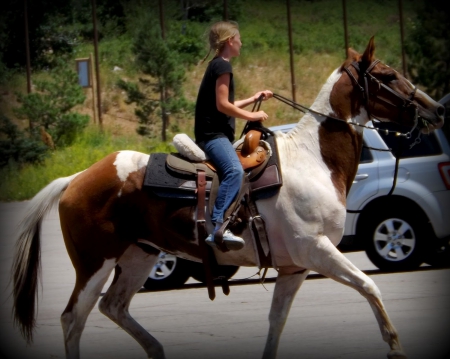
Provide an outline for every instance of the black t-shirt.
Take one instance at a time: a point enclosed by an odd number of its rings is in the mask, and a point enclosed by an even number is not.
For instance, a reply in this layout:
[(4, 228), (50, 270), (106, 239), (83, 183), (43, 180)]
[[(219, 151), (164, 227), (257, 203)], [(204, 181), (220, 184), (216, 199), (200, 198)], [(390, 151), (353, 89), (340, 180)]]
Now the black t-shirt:
[(219, 76), (226, 73), (230, 73), (229, 95), (228, 99), (230, 103), (234, 103), (234, 85), (232, 69), (230, 62), (225, 60), (221, 57), (216, 57), (209, 63), (204, 75), (198, 94), (197, 99), (195, 113), (195, 136), (197, 144), (203, 148), (205, 142), (220, 137), (226, 137), (232, 142), (234, 141), (235, 125), (235, 118), (226, 115), (218, 110), (216, 104), (216, 81)]

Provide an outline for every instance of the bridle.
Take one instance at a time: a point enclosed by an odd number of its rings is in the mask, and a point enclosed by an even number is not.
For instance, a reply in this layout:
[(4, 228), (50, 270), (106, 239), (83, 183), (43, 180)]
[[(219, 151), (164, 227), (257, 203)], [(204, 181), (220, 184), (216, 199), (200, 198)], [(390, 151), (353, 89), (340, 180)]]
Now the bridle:
[[(359, 64), (355, 61), (350, 64), (364, 80), (364, 87), (361, 85), (353, 74), (349, 67), (344, 67), (344, 69), (349, 76), (355, 86), (359, 89), (362, 94), (364, 103), (368, 114), (369, 119), (373, 118), (379, 121), (381, 121), (372, 114), (370, 110), (370, 103), (383, 102), (393, 107), (401, 109), (399, 117), (404, 111), (410, 107), (414, 107), (415, 113), (414, 124), (411, 130), (405, 133), (401, 133), (397, 131), (383, 130), (376, 127), (371, 127), (354, 122), (341, 119), (330, 115), (326, 115), (299, 104), (280, 95), (274, 93), (273, 97), (304, 113), (309, 112), (328, 118), (373, 130), (384, 131), (386, 134), (393, 133), (397, 136), (402, 136), (409, 139), (412, 133), (418, 125), (418, 107), (414, 102), (417, 89), (416, 85), (407, 98), (390, 88), (373, 76), (371, 72), (380, 61), (375, 59), (365, 71), (361, 71)], [(396, 159), (393, 183), (388, 195), (392, 194), (396, 186), (399, 163), (401, 152), (394, 154)], [(399, 104), (395, 104), (379, 95), (382, 90), (386, 91), (396, 99), (400, 100)], [(369, 88), (369, 81), (378, 85), (376, 93), (371, 92)], [(263, 98), (261, 96), (256, 102), (252, 110), (253, 112), (258, 104), (258, 110)], [(419, 143), (420, 143), (420, 131), (415, 141), (411, 144), (410, 148)], [(392, 149), (382, 149), (370, 148), (375, 150), (392, 152)], [(346, 210), (350, 213), (359, 213), (359, 210)], [(243, 131), (244, 134), (249, 124), (249, 121)]]
[[(382, 102), (396, 108), (401, 108), (400, 116), (403, 111), (412, 106), (415, 110), (415, 114), (414, 125), (411, 131), (408, 131), (409, 137), (418, 124), (418, 106), (413, 102), (416, 94), (417, 89), (416, 85), (409, 95), (407, 99), (401, 94), (391, 89), (372, 75), (371, 72), (378, 63), (380, 63), (380, 60), (375, 60), (370, 65), (363, 73), (360, 68), (359, 64), (355, 61), (350, 64), (362, 77), (364, 81), (364, 87), (360, 84), (351, 71), (349, 66), (344, 68), (344, 69), (354, 84), (360, 91), (362, 93), (364, 102), (367, 110), (369, 119), (372, 118), (380, 120), (372, 114), (370, 110), (370, 103)], [(395, 98), (400, 100), (400, 104), (397, 105), (387, 100), (379, 95), (382, 90), (387, 91), (390, 95), (394, 95)], [(378, 89), (375, 93), (369, 91), (369, 80), (377, 85)]]
[[(378, 120), (370, 111), (370, 106), (371, 94), (374, 96), (373, 102), (379, 101), (397, 108), (400, 107), (401, 109), (399, 116), (409, 107), (413, 106), (415, 110), (415, 114), (414, 125), (412, 129), (404, 135), (408, 140), (411, 136), (411, 134), (418, 125), (418, 106), (413, 102), (417, 89), (416, 85), (407, 98), (387, 86), (376, 78), (370, 73), (373, 69), (381, 60), (374, 60), (364, 72), (362, 72), (357, 62), (353, 61), (351, 64), (359, 74), (362, 74), (364, 81), (364, 89), (347, 66), (344, 69), (351, 79), (355, 86), (357, 86), (362, 93), (368, 114), (369, 119), (372, 117)], [(396, 160), (392, 186), (388, 194), (388, 196), (392, 194), (395, 189), (398, 171), (400, 156), (402, 151), (400, 151), (394, 155)], [(378, 95), (381, 90), (389, 91), (387, 92), (401, 101), (400, 105), (396, 105), (380, 96)], [(369, 92), (369, 80), (376, 83), (378, 85), (378, 89), (376, 93)], [(419, 143), (420, 143), (420, 131), (418, 135), (410, 148)], [(356, 213), (360, 211), (347, 210), (350, 212)]]
[[(274, 93), (273, 97), (297, 110), (307, 113), (307, 112), (314, 113), (321, 116), (356, 126), (378, 131), (382, 131), (386, 133), (393, 133), (398, 137), (400, 136), (410, 140), (412, 132), (417, 128), (419, 118), (418, 107), (414, 102), (417, 89), (416, 85), (407, 98), (390, 88), (373, 76), (371, 72), (380, 61), (377, 59), (371, 63), (369, 67), (363, 73), (358, 63), (354, 61), (350, 64), (360, 74), (364, 80), (364, 88), (358, 81), (348, 67), (343, 68), (349, 76), (355, 86), (359, 89), (362, 94), (364, 103), (369, 117), (381, 122), (383, 122), (370, 112), (370, 103), (383, 102), (396, 108), (401, 108), (400, 115), (409, 107), (414, 107), (415, 111), (414, 125), (410, 131), (403, 133), (397, 131), (383, 130), (376, 127), (372, 127), (360, 124), (352, 121), (348, 121), (331, 115), (326, 115), (291, 100), (278, 94)], [(397, 105), (379, 96), (381, 90), (386, 91), (401, 101)], [(369, 80), (376, 83), (378, 86), (376, 93), (370, 92), (369, 87)], [(258, 104), (258, 110), (263, 98), (261, 96), (256, 102), (252, 111), (254, 111), (256, 104)], [(415, 141), (411, 146), (412, 147), (420, 142), (420, 132)], [(385, 149), (379, 149), (381, 152)]]

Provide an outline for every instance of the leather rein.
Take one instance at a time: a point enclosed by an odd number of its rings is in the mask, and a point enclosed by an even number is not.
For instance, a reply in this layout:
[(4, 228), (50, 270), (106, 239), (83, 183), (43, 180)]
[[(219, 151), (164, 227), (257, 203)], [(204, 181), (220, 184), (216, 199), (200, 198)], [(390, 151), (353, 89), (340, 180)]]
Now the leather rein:
[[(372, 130), (382, 131), (386, 134), (393, 133), (397, 136), (402, 136), (409, 140), (412, 133), (418, 125), (418, 106), (413, 102), (417, 89), (416, 85), (407, 98), (387, 86), (376, 78), (370, 73), (381, 60), (374, 60), (371, 64), (363, 73), (361, 70), (358, 63), (354, 61), (350, 65), (356, 70), (358, 74), (362, 74), (364, 81), (364, 88), (358, 81), (351, 71), (349, 67), (343, 68), (349, 76), (355, 86), (359, 89), (362, 94), (365, 106), (369, 117), (382, 122), (372, 114), (370, 110), (370, 102), (374, 103), (377, 101), (383, 102), (393, 107), (405, 109), (411, 106), (415, 107), (415, 112), (414, 125), (411, 130), (405, 133), (363, 125), (352, 121), (348, 121), (329, 115), (324, 114), (302, 105), (278, 94), (274, 93), (273, 97), (297, 110), (305, 113), (310, 112), (321, 116)], [(393, 155), (396, 159), (393, 183), (388, 195), (392, 194), (395, 188), (397, 179), (398, 169), (401, 151)], [(389, 94), (393, 95), (401, 101), (400, 105), (396, 105), (378, 95), (381, 90), (388, 91)], [(375, 93), (370, 92), (369, 87), (369, 80), (378, 84), (378, 91)], [(392, 152), (392, 148), (386, 149), (374, 148), (365, 146), (370, 149), (380, 151), (387, 151)], [(420, 131), (417, 138), (410, 146), (411, 148), (420, 142)], [(346, 210), (350, 213), (360, 213), (360, 210)], [(263, 98), (259, 98), (257, 102), (261, 102)]]

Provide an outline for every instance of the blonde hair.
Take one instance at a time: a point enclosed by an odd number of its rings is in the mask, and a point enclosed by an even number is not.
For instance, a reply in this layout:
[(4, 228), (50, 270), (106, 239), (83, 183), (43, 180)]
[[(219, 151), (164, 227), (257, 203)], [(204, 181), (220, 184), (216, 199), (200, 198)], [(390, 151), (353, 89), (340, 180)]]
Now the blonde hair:
[(219, 54), (225, 44), (228, 40), (236, 35), (239, 31), (238, 25), (236, 22), (226, 21), (219, 21), (221, 22), (214, 23), (209, 30), (208, 36), (209, 46), (209, 50), (207, 54), (200, 63), (201, 65), (207, 59), (213, 49), (216, 57)]

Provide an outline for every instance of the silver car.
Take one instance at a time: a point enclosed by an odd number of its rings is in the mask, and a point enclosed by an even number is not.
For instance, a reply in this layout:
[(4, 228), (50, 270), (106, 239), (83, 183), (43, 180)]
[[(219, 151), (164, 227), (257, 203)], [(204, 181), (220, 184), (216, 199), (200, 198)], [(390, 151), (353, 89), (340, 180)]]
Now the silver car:
[[(449, 142), (442, 129), (428, 135), (422, 135), (419, 139), (415, 130), (410, 139), (396, 136), (390, 131), (408, 132), (408, 129), (401, 129), (390, 123), (375, 123), (379, 131), (364, 129), (364, 145), (357, 173), (347, 199), (347, 215), (344, 236), (338, 248), (343, 251), (365, 250), (370, 260), (380, 269), (386, 271), (398, 271), (415, 269), (425, 262), (437, 266), (450, 266), (450, 149)], [(147, 289), (175, 288), (184, 284), (190, 276), (202, 282), (204, 277), (202, 264), (187, 261), (162, 252), (145, 285)], [(219, 266), (214, 270), (228, 278), (235, 274), (239, 267), (227, 266)], [(272, 131), (288, 132), (296, 123), (270, 127)], [(446, 122), (449, 122), (450, 93), (438, 102), (446, 105)], [(400, 157), (398, 168), (395, 172), (396, 156), (397, 152)]]
[[(365, 250), (370, 260), (381, 270), (389, 271), (410, 270), (416, 268), (425, 262), (436, 265), (450, 265), (449, 245), (450, 235), (450, 149), (449, 142), (442, 130), (438, 130), (431, 134), (418, 137), (418, 130), (414, 131), (409, 139), (395, 135), (395, 131), (404, 133), (409, 130), (392, 123), (380, 123), (374, 123), (379, 131), (364, 129), (364, 145), (358, 170), (347, 198), (347, 216), (343, 240), (339, 246), (342, 251), (357, 250)], [(289, 131), (295, 124), (271, 127), (272, 130)], [(450, 104), (450, 95), (446, 95), (440, 102), (448, 108)], [(395, 166), (397, 153), (400, 158), (396, 176)]]

